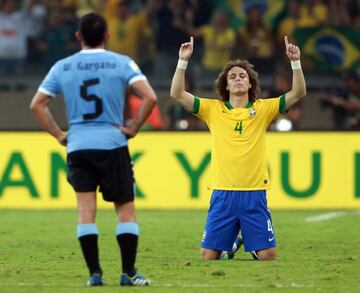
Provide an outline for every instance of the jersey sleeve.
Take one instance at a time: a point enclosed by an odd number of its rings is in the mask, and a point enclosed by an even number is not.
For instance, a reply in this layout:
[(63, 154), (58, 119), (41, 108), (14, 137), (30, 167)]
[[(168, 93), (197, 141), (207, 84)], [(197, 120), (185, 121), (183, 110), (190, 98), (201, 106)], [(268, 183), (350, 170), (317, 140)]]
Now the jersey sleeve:
[(136, 63), (135, 61), (134, 61), (130, 58), (126, 58), (125, 62), (125, 66), (123, 74), (124, 74), (126, 80), (126, 84), (129, 85), (130, 85), (139, 80), (146, 80), (146, 78), (141, 71), (139, 67)]
[(285, 101), (285, 95), (282, 95), (276, 98), (263, 99), (262, 102), (264, 104), (264, 108), (266, 112), (266, 118), (267, 124), (269, 124), (280, 114), (285, 114), (287, 113)]
[(40, 85), (39, 89), (37, 90), (47, 95), (54, 97), (62, 92), (61, 87), (58, 76), (58, 69), (57, 69), (59, 66), (57, 62), (49, 71), (45, 78)]
[(202, 120), (203, 120), (207, 125), (210, 119), (211, 112), (212, 106), (211, 108), (212, 103), (214, 100), (202, 98), (200, 98), (196, 96), (194, 96), (194, 101), (193, 114)]

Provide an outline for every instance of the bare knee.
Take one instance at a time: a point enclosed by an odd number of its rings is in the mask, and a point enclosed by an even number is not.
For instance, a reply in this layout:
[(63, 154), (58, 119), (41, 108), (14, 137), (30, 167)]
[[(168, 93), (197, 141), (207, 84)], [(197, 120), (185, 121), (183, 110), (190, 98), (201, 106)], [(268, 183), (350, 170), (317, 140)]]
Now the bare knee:
[(220, 252), (216, 250), (206, 249), (201, 249), (200, 256), (202, 260), (215, 260), (219, 258)]
[(274, 248), (268, 248), (270, 249), (266, 249), (258, 251), (257, 250), (257, 255), (259, 259), (260, 260), (264, 261), (268, 261), (275, 260), (276, 258), (276, 249)]
[(115, 209), (118, 216), (119, 222), (136, 222), (136, 218), (134, 202), (129, 202), (125, 203), (115, 203)]
[(125, 210), (123, 211), (118, 215), (120, 223), (121, 222), (136, 222), (136, 217), (134, 212), (130, 211), (127, 211)]
[(95, 223), (96, 214), (96, 210), (87, 210), (85, 211), (80, 211), (78, 215), (78, 223), (82, 224), (91, 223)]
[(96, 193), (94, 192), (78, 192), (77, 195), (77, 201), (78, 219), (78, 223), (83, 224), (89, 223), (93, 223), (95, 222), (96, 212)]

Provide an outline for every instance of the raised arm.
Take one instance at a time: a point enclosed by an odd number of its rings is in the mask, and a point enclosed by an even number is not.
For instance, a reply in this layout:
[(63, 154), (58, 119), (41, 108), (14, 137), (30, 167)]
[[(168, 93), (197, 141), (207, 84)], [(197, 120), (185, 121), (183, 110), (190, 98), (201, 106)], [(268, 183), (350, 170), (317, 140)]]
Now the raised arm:
[(291, 90), (287, 93), (285, 98), (286, 104), (286, 108), (288, 109), (306, 95), (306, 85), (303, 73), (300, 62), (300, 55), (301, 55), (299, 47), (293, 44), (288, 42), (287, 36), (285, 36), (284, 39), (286, 49), (286, 53), (291, 62), (292, 72), (293, 70), (292, 86)]
[(171, 97), (181, 104), (186, 110), (192, 112), (194, 103), (194, 97), (192, 94), (185, 91), (185, 72), (187, 65), (187, 63), (191, 56), (193, 51), (194, 40), (193, 37), (190, 37), (190, 41), (182, 44), (179, 50), (179, 59), (177, 67), (172, 80), (170, 92)]

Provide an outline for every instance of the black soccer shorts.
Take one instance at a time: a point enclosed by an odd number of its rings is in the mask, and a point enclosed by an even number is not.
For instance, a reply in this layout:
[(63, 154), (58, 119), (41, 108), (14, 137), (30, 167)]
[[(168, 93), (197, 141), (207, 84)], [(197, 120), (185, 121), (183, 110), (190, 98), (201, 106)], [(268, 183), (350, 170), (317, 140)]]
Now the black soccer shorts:
[(127, 146), (111, 150), (80, 150), (69, 153), (67, 157), (68, 173), (68, 181), (76, 192), (91, 192), (96, 191), (98, 186), (100, 186), (100, 192), (102, 193), (104, 201), (126, 203), (134, 200), (134, 194), (135, 182), (131, 159)]

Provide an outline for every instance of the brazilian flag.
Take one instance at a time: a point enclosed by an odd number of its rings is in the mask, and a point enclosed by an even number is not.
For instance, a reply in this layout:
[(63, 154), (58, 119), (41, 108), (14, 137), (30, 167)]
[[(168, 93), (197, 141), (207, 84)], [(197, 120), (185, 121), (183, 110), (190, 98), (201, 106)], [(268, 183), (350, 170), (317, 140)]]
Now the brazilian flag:
[(360, 32), (350, 28), (337, 28), (326, 26), (327, 27), (295, 29), (294, 37), (301, 50), (303, 55), (314, 65), (314, 67), (323, 71), (343, 71), (356, 68), (360, 65)]
[(273, 28), (276, 22), (279, 15), (285, 7), (286, 0), (230, 0), (213, 0), (213, 4), (217, 10), (223, 10), (228, 12), (231, 16), (231, 23), (234, 29), (245, 26), (246, 20), (246, 13), (248, 9), (252, 6), (259, 6), (260, 10), (264, 15), (265, 20), (266, 24)]

